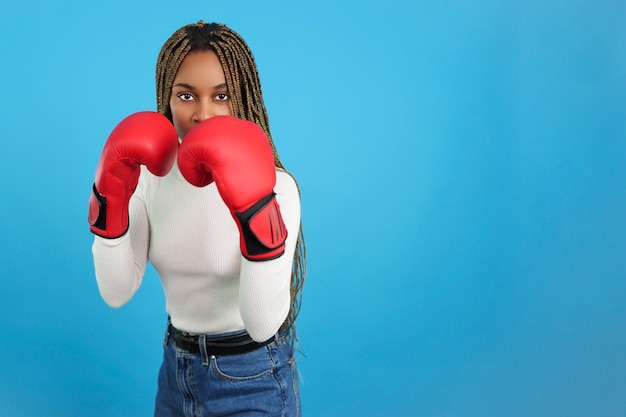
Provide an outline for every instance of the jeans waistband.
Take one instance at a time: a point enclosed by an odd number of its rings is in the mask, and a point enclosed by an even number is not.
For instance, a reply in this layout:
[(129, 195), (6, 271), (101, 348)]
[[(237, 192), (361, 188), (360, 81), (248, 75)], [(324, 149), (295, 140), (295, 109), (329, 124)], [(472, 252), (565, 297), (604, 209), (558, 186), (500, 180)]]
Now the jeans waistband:
[(257, 342), (253, 340), (247, 332), (233, 335), (216, 338), (208, 338), (202, 335), (196, 335), (181, 331), (177, 329), (169, 323), (168, 328), (168, 333), (178, 348), (188, 351), (190, 353), (197, 354), (201, 352), (201, 341), (204, 340), (207, 355), (234, 355), (246, 353), (258, 349), (271, 343), (275, 340), (275, 336), (263, 342)]

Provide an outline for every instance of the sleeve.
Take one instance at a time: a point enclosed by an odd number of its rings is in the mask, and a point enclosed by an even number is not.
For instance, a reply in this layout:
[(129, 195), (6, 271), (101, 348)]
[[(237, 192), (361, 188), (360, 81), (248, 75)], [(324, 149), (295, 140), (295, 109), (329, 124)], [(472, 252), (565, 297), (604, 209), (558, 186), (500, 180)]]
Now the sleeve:
[(128, 302), (139, 288), (141, 284), (148, 260), (149, 234), (149, 225), (146, 207), (140, 182), (129, 202), (129, 231), (121, 237), (114, 239), (108, 239), (95, 236), (92, 248), (96, 280), (101, 296), (110, 307), (119, 308)]
[(294, 179), (286, 172), (278, 171), (275, 192), (288, 233), (284, 254), (278, 258), (272, 260), (256, 262), (248, 260), (242, 256), (241, 263), (239, 298), (240, 313), (247, 331), (255, 341), (265, 341), (271, 337), (277, 332), (289, 313), (291, 301), (290, 287), (293, 261), (297, 239), (299, 234), (301, 214), (300, 199), (298, 189)]

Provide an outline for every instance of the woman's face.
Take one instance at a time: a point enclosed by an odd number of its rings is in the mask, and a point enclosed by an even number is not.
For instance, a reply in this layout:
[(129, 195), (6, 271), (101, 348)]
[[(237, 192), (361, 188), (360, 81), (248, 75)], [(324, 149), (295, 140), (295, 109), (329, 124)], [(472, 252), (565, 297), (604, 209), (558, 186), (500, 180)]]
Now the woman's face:
[(220, 115), (233, 115), (231, 96), (227, 88), (224, 72), (218, 57), (214, 51), (190, 52), (182, 62), (175, 77), (169, 102), (174, 126), (180, 139), (184, 138), (188, 131), (203, 120)]

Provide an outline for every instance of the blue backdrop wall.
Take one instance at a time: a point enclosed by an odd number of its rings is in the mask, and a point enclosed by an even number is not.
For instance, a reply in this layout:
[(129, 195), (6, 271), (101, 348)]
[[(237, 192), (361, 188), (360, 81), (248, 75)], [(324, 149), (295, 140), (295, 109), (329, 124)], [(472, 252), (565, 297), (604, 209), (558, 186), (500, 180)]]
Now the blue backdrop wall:
[(121, 118), (137, 110), (154, 109), (154, 66), (159, 47), (176, 28), (201, 19), (226, 23), (245, 36), (257, 59), (275, 139), (283, 160), (300, 181), (310, 268), (299, 325), (304, 355), (300, 360), (305, 416), (481, 416), (623, 416), (626, 409), (626, 81), (626, 2), (614, 0), (413, 1), (223, 2), (201, 1), (171, 2), (4, 0), (0, 5), (2, 163), (0, 167), (0, 318), (0, 414), (4, 416), (151, 416), (165, 316), (160, 282), (152, 269), (134, 300), (119, 310), (109, 309), (99, 297), (94, 277), (86, 215), (92, 177), (106, 136)]

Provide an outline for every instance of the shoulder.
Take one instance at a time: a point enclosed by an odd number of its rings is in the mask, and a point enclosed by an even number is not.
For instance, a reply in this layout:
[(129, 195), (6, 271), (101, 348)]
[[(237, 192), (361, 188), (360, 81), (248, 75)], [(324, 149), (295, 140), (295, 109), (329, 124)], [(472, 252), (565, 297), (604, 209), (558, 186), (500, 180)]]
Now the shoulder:
[[(274, 190), (284, 220), (288, 230), (298, 230), (300, 221), (301, 209), (300, 191), (295, 178), (288, 172), (281, 169), (276, 169), (276, 183)], [(293, 234), (292, 236), (297, 236), (297, 234)]]
[(148, 170), (146, 166), (142, 165), (140, 167), (140, 174), (137, 187), (135, 193), (147, 194), (152, 188), (162, 180), (162, 177), (159, 177), (153, 174)]
[(140, 165), (139, 185), (144, 185), (144, 186), (151, 182), (156, 176), (149, 171), (146, 166), (142, 165)]
[(288, 172), (282, 169), (277, 168), (276, 173), (276, 184), (275, 191), (280, 194), (284, 193), (286, 194), (295, 195), (299, 197), (299, 189), (296, 181), (294, 177)]

